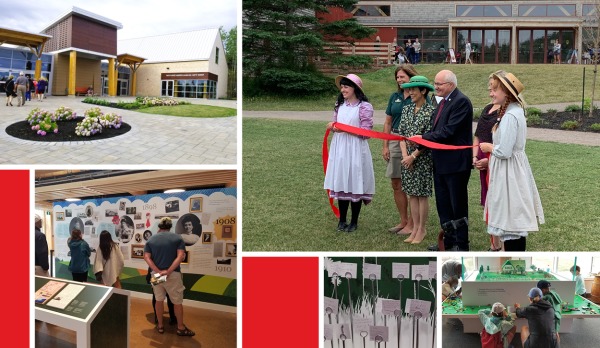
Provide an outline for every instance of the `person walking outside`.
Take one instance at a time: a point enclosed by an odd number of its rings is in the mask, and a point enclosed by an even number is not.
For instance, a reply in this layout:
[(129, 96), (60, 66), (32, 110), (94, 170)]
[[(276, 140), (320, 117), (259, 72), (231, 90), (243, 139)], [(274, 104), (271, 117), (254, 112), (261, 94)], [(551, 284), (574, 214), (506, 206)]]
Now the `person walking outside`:
[(420, 62), (420, 56), (421, 44), (419, 41), (419, 37), (415, 38), (415, 42), (413, 43), (414, 55), (413, 63), (416, 65), (417, 64)]
[(91, 254), (91, 250), (88, 243), (82, 238), (82, 232), (78, 228), (71, 231), (71, 237), (67, 241), (70, 250), (71, 258), (68, 269), (72, 272), (73, 280), (82, 282), (86, 282), (87, 278), (90, 261), (89, 258)]
[[(472, 150), (468, 148), (463, 150), (431, 150), (433, 161), (434, 184), (436, 203), (440, 224), (444, 232), (444, 249), (451, 251), (469, 251), (468, 222), (468, 182), (471, 174), (472, 164)], [(434, 85), (437, 96), (442, 98), (434, 112), (431, 131), (417, 136), (430, 141), (442, 144), (461, 146), (472, 146), (472, 137), (473, 109), (471, 101), (457, 87), (458, 82), (455, 74), (449, 70), (442, 70), (435, 76)], [(434, 251), (440, 250), (438, 245), (432, 245), (428, 249)], [(425, 148), (419, 145), (418, 149)]]
[(17, 92), (18, 98), (18, 105), (19, 107), (25, 105), (26, 97), (26, 93), (29, 89), (29, 83), (27, 78), (25, 77), (23, 72), (22, 71), (19, 73), (19, 77), (15, 80), (15, 84)]
[[(363, 91), (361, 78), (353, 73), (346, 76), (339, 75), (334, 82), (340, 91), (335, 105), (333, 122), (328, 123), (326, 127), (335, 133), (331, 142), (324, 184), (324, 188), (329, 190), (330, 198), (338, 200), (340, 215), (337, 231), (354, 232), (357, 228), (358, 220), (362, 204), (370, 204), (375, 193), (375, 183), (372, 157), (367, 138), (341, 131), (333, 125), (337, 122), (364, 129), (371, 130), (373, 126), (373, 108)], [(347, 213), (350, 205), (352, 210), (351, 224), (347, 224)]]
[(17, 96), (15, 92), (16, 86), (15, 88), (15, 83), (14, 76), (10, 75), (5, 85), (5, 90), (7, 99), (6, 100), (6, 106), (13, 106), (12, 101), (13, 98)]
[(44, 276), (48, 277), (49, 275), (48, 271), (49, 267), (48, 252), (48, 247), (47, 240), (45, 234), (41, 230), (42, 224), (42, 220), (40, 216), (36, 214), (35, 219), (35, 275)]
[(544, 214), (539, 194), (525, 150), (527, 127), (524, 111), (523, 101), (518, 95), (526, 88), (511, 72), (504, 75), (493, 74), (492, 93), (493, 103), (501, 106), (496, 125), (492, 128), (493, 134), (493, 143), (485, 142), (480, 143), (479, 147), (485, 153), (491, 153), (489, 165), (489, 185), (484, 212), (487, 216), (488, 225), (487, 230), (488, 234), (499, 237), (504, 244), (505, 251), (526, 251), (526, 239), (530, 231), (538, 231), (538, 219), (540, 224), (544, 224)]
[(165, 294), (168, 293), (174, 305), (175, 313), (177, 320), (177, 335), (182, 336), (194, 336), (195, 332), (187, 328), (184, 323), (183, 316), (183, 293), (185, 289), (182, 276), (180, 265), (185, 256), (185, 244), (180, 235), (170, 232), (173, 225), (172, 220), (168, 217), (163, 217), (158, 224), (159, 231), (149, 239), (144, 248), (144, 259), (150, 268), (153, 274), (161, 277), (166, 276), (166, 281), (153, 285), (153, 291), (157, 301), (155, 306), (157, 321), (156, 329), (160, 334), (164, 333), (163, 318)]
[(96, 254), (96, 258), (94, 264), (94, 273), (97, 274), (101, 271), (101, 280), (104, 285), (108, 286), (112, 286), (116, 288), (122, 288), (119, 277), (124, 266), (124, 257), (117, 243), (113, 241), (109, 232), (105, 230), (100, 233), (99, 242), (99, 247)]
[(471, 51), (471, 45), (469, 41), (467, 39), (465, 46), (465, 64), (469, 63), (472, 64), (472, 61), (470, 57)]
[(48, 84), (48, 83), (45, 77), (40, 77), (40, 78), (37, 85), (37, 97), (39, 102), (43, 101), (46, 88)]
[[(384, 140), (382, 153), (383, 159), (387, 162), (386, 177), (390, 178), (396, 207), (400, 216), (400, 223), (387, 230), (391, 233), (395, 233), (401, 235), (410, 235), (413, 230), (413, 221), (408, 210), (409, 204), (408, 199), (406, 194), (403, 190), (401, 177), (402, 169), (402, 154), (399, 141), (395, 140)], [(403, 106), (413, 103), (408, 92), (402, 88), (402, 84), (409, 82), (410, 78), (417, 75), (417, 72), (411, 64), (405, 64), (396, 68), (394, 76), (398, 88), (389, 98), (384, 125), (384, 133), (398, 135), (400, 135), (399, 128)]]

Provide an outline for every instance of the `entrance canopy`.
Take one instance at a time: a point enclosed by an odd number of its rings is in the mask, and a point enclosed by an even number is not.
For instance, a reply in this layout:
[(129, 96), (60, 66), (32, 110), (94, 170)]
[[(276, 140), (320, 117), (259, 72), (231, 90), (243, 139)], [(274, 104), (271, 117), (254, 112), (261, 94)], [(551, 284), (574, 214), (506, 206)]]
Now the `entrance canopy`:
[[(130, 69), (132, 73), (132, 80), (131, 84), (132, 88), (130, 93), (132, 96), (136, 96), (136, 74), (137, 70), (140, 66), (146, 59), (146, 58), (139, 57), (128, 53), (124, 53), (117, 56), (117, 63), (114, 70), (118, 69), (119, 65), (127, 65)], [(116, 91), (116, 79), (113, 78), (113, 83), (110, 85), (113, 86), (112, 91), (114, 94)], [(110, 95), (111, 90), (109, 87), (109, 93)]]
[(41, 34), (37, 34), (19, 31), (0, 27), (0, 44), (9, 44), (13, 45), (30, 47), (30, 48), (45, 44), (47, 40), (51, 38), (52, 36)]
[(33, 54), (37, 57), (35, 73), (35, 79), (39, 79), (41, 75), (41, 58), (45, 43), (53, 36), (48, 35), (25, 32), (0, 27), (0, 45), (5, 44), (9, 44), (19, 46), (24, 46), (29, 48)]

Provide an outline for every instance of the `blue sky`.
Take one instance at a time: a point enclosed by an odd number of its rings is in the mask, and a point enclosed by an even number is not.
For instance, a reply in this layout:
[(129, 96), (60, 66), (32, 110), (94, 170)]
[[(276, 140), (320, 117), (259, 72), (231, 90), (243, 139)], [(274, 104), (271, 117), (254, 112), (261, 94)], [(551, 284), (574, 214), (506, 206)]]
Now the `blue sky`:
[(222, 27), (227, 31), (237, 24), (238, 0), (220, 0), (216, 1), (200, 0), (144, 0), (138, 1), (104, 0), (100, 1), (82, 0), (65, 1), (61, 0), (45, 0), (43, 1), (0, 1), (0, 27), (13, 29), (36, 33), (43, 29), (75, 6), (121, 23), (123, 27), (118, 33), (118, 39), (125, 39), (188, 31), (207, 28)]

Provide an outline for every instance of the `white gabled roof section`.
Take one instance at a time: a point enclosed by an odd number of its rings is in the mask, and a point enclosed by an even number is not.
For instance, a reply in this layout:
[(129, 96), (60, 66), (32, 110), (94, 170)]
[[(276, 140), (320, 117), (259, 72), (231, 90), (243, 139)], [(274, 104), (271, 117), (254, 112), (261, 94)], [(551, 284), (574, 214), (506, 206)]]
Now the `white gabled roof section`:
[(211, 57), (216, 40), (220, 40), (219, 28), (208, 29), (146, 37), (133, 39), (118, 40), (117, 47), (118, 55), (126, 52), (141, 57), (147, 57), (145, 63), (172, 62), (207, 60)]

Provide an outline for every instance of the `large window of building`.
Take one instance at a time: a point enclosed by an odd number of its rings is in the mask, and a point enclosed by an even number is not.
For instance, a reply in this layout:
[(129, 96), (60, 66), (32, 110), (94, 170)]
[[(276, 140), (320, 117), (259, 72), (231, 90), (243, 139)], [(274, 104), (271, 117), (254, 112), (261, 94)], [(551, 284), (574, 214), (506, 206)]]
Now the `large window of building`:
[(457, 49), (464, 58), (466, 41), (468, 40), (471, 44), (471, 60), (475, 63), (510, 63), (510, 49), (511, 45), (510, 36), (510, 29), (466, 29), (462, 30), (457, 30)]
[(575, 47), (575, 32), (571, 29), (562, 30), (544, 29), (520, 29), (518, 32), (518, 55), (517, 59), (518, 63), (529, 63), (536, 64), (553, 62), (553, 46), (558, 39), (561, 44), (561, 61), (565, 63)]
[(418, 37), (421, 44), (421, 53), (420, 62), (436, 63), (442, 62), (446, 59), (448, 36), (448, 28), (398, 28), (397, 35), (397, 41), (399, 45), (404, 45), (408, 39), (413, 40)]
[(495, 6), (491, 5), (470, 5), (472, 6), (464, 5), (457, 5), (456, 8), (456, 16), (459, 17), (512, 17), (512, 5), (499, 5)]
[(384, 17), (390, 17), (390, 5), (355, 5), (351, 12), (355, 16), (363, 16)]
[(576, 5), (561, 5), (527, 4), (523, 4), (518, 6), (518, 13), (520, 17), (571, 17), (576, 16)]
[(201, 98), (216, 99), (217, 86), (217, 82), (212, 80), (163, 80), (161, 83), (161, 96), (167, 97), (188, 98)]

